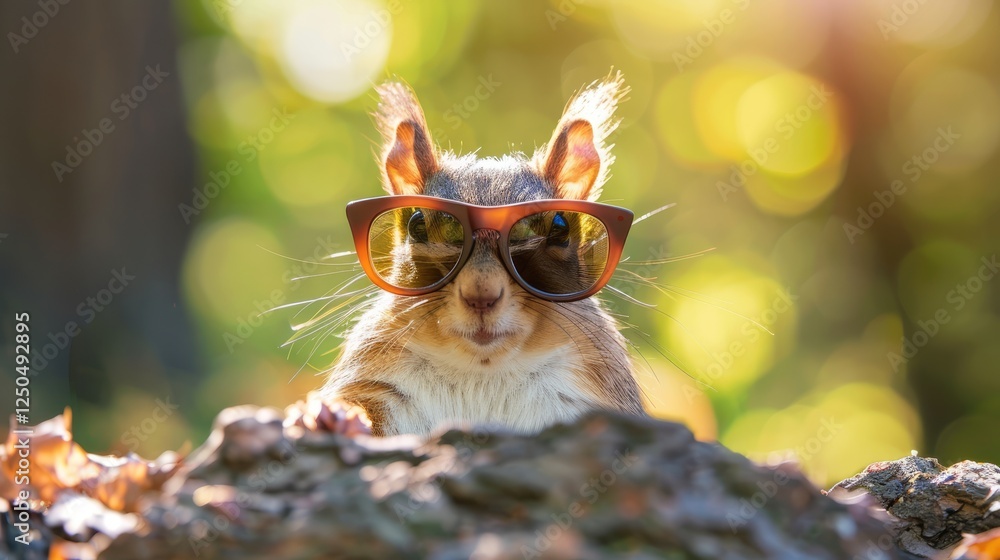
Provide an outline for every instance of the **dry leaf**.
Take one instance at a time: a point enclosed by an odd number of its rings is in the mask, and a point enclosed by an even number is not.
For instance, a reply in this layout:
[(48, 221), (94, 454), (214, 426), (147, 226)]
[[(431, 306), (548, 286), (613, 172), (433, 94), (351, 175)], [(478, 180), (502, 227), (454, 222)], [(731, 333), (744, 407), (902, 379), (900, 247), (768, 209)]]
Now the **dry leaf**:
[(96, 499), (114, 511), (135, 511), (138, 499), (144, 492), (160, 488), (178, 468), (181, 459), (176, 453), (165, 453), (155, 461), (150, 462), (134, 454), (123, 457), (104, 456), (89, 454), (72, 440), (71, 413), (68, 407), (64, 413), (36, 426), (28, 438), (11, 432), (0, 452), (0, 490), (4, 499), (13, 500), (22, 487), (16, 484), (22, 458), (20, 452), (27, 444), (31, 497), (47, 504), (54, 504), (64, 491), (73, 490)]
[(977, 560), (1000, 560), (1000, 528), (996, 528), (979, 534), (970, 534), (966, 535), (954, 552), (952, 558), (956, 559)]
[[(21, 453), (27, 445), (32, 496), (48, 503), (53, 503), (61, 491), (67, 488), (77, 488), (83, 479), (98, 476), (97, 468), (87, 456), (83, 448), (73, 442), (71, 432), (71, 414), (68, 407), (64, 413), (34, 427), (31, 435), (27, 437), (10, 432), (0, 455), (0, 471), (11, 485), (16, 481), (22, 458)], [(12, 419), (11, 426), (17, 426)], [(9, 499), (14, 497), (4, 495)]]

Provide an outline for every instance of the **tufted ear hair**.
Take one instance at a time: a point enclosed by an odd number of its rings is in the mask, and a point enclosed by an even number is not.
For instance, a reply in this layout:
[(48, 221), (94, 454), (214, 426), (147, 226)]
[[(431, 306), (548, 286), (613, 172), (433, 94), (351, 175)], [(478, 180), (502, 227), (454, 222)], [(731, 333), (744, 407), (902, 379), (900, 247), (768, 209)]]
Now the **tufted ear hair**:
[(535, 154), (534, 160), (537, 170), (552, 187), (556, 196), (561, 198), (595, 200), (599, 198), (604, 183), (609, 176), (609, 168), (615, 159), (609, 150), (614, 146), (605, 143), (621, 121), (615, 115), (618, 104), (629, 92), (620, 71), (601, 79), (589, 84), (569, 101), (549, 143)]
[(422, 194), (428, 179), (438, 171), (438, 158), (427, 127), (423, 111), (411, 89), (400, 82), (387, 82), (375, 88), (381, 99), (374, 117), (383, 139), (380, 161), (383, 173), (383, 187), (390, 194)]

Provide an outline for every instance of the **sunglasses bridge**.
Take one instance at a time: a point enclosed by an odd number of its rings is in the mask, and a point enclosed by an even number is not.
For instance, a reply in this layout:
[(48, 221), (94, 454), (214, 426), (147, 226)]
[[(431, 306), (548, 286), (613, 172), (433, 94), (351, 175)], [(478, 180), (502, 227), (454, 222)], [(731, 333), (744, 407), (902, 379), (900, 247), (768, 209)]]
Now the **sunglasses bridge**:
[(498, 230), (486, 228), (481, 228), (473, 231), (473, 240), (495, 241), (499, 240), (501, 236), (500, 232)]

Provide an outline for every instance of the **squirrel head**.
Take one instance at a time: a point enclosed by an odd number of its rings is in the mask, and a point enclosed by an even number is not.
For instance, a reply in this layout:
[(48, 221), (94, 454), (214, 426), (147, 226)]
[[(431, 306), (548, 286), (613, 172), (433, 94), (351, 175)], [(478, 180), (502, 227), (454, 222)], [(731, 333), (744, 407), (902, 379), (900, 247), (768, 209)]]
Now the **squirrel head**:
[[(331, 370), (323, 393), (363, 406), (371, 421), (374, 434), (427, 433), (442, 423), (457, 421), (500, 426), (527, 433), (559, 421), (567, 421), (600, 407), (642, 415), (641, 393), (632, 371), (626, 342), (615, 322), (594, 297), (556, 303), (531, 294), (512, 278), (503, 264), (497, 231), (476, 230), (472, 252), (454, 277), (439, 290), (416, 296), (399, 296), (386, 290), (360, 304), (366, 308), (346, 335), (341, 354)], [(620, 73), (586, 87), (568, 103), (548, 143), (531, 156), (515, 153), (496, 158), (457, 155), (435, 148), (422, 111), (410, 88), (395, 82), (378, 87), (381, 100), (375, 117), (384, 140), (379, 156), (384, 187), (390, 195), (424, 195), (484, 206), (494, 206), (558, 198), (592, 200), (598, 198), (612, 160), (607, 139), (619, 122), (614, 117), (615, 107), (626, 91)], [(553, 266), (554, 284), (570, 281)]]
[[(517, 153), (481, 159), (473, 155), (458, 156), (435, 147), (418, 100), (407, 86), (393, 81), (377, 87), (380, 100), (375, 118), (383, 140), (379, 160), (384, 188), (390, 195), (419, 194), (489, 206), (556, 198), (595, 200), (599, 197), (613, 159), (607, 140), (620, 121), (614, 117), (617, 104), (627, 92), (620, 72), (587, 86), (569, 101), (548, 143), (530, 157)], [(408, 335), (407, 343), (429, 353), (438, 352), (452, 356), (456, 362), (496, 364), (506, 356), (531, 351), (532, 347), (551, 345), (554, 339), (566, 339), (567, 325), (574, 322), (572, 312), (583, 312), (597, 303), (560, 306), (556, 314), (553, 305), (527, 294), (506, 272), (493, 236), (479, 235), (473, 253), (455, 279), (438, 292), (422, 297), (412, 298), (388, 295), (395, 329), (421, 321)], [(429, 302), (418, 307), (414, 300)]]

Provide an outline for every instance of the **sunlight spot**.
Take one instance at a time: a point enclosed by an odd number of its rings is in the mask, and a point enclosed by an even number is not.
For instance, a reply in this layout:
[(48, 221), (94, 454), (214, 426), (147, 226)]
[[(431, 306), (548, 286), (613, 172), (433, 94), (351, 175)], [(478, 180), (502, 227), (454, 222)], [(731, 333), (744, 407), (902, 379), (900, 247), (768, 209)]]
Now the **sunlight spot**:
[(382, 72), (388, 56), (392, 38), (392, 17), (386, 8), (369, 0), (312, 0), (294, 3), (295, 10), (285, 23), (279, 57), (286, 74), (293, 85), (303, 93), (315, 99), (327, 102), (340, 102), (354, 98), (366, 91)]

